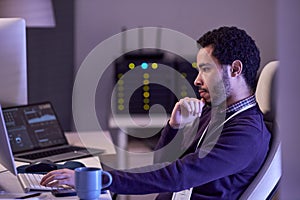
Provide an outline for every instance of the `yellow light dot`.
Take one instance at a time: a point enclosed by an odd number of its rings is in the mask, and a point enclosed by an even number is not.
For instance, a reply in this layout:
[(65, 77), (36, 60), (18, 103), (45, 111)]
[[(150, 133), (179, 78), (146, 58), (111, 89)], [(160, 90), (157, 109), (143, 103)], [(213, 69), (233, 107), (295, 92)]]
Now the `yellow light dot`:
[(193, 68), (197, 68), (197, 63), (195, 62), (193, 62), (192, 65)]
[(187, 93), (188, 92), (185, 91), (181, 92), (181, 96), (184, 97), (188, 96), (187, 95)]
[(122, 105), (118, 105), (118, 109), (122, 111), (123, 109), (124, 111), (124, 106)]
[(131, 69), (134, 69), (135, 68), (135, 64), (133, 63), (129, 63), (128, 67)]
[(147, 98), (150, 96), (150, 93), (148, 92), (144, 92), (143, 95), (146, 99)]
[(151, 107), (147, 104), (146, 104), (143, 106), (144, 110), (149, 110), (150, 108)]
[(118, 91), (122, 92), (123, 90), (124, 92), (124, 87), (123, 86), (119, 86), (118, 89)]
[(119, 104), (123, 104), (124, 103), (124, 99), (123, 98), (119, 98), (118, 101)]
[(120, 73), (117, 75), (118, 79), (120, 79), (123, 75), (124, 74)]
[(153, 69), (157, 69), (158, 68), (158, 64), (156, 63), (152, 63), (152, 65), (151, 65)]
[(118, 83), (118, 85), (123, 85), (124, 83), (124, 81), (123, 80), (119, 80)]
[(149, 80), (144, 80), (143, 83), (144, 85), (148, 85), (149, 84)]
[(123, 98), (124, 97), (124, 93), (123, 92), (119, 92), (118, 95), (119, 98)]
[(148, 73), (144, 73), (143, 76), (145, 79), (148, 79), (150, 75)]
[(144, 86), (143, 87), (144, 92), (145, 91), (149, 91), (149, 87), (150, 86), (146, 85)]
[(145, 99), (143, 100), (144, 104), (149, 104), (150, 103), (150, 99)]
[(180, 74), (184, 77), (182, 78), (186, 78), (187, 76), (187, 74), (185, 73)]

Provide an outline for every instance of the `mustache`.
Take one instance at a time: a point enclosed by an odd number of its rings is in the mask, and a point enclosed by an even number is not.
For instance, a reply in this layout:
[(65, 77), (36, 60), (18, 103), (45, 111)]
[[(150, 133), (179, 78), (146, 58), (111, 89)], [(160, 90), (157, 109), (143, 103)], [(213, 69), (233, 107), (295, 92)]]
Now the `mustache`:
[(198, 90), (202, 92), (207, 92), (209, 91), (205, 88), (201, 87), (200, 86)]

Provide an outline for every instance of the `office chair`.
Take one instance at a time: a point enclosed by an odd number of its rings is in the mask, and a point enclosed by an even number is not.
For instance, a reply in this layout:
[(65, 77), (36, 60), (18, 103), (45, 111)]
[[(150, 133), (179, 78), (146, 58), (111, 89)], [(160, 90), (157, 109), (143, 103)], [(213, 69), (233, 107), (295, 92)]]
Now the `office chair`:
[(243, 193), (240, 198), (242, 200), (272, 199), (277, 191), (279, 182), (281, 175), (281, 146), (277, 127), (276, 118), (276, 108), (275, 101), (276, 97), (275, 94), (276, 90), (275, 86), (275, 78), (279, 63), (278, 61), (272, 61), (267, 64), (262, 70), (259, 76), (257, 85), (256, 94), (257, 101), (264, 115), (264, 120), (266, 124), (272, 135), (271, 134), (270, 148), (266, 159), (263, 165), (258, 173), (252, 182), (248, 187)]

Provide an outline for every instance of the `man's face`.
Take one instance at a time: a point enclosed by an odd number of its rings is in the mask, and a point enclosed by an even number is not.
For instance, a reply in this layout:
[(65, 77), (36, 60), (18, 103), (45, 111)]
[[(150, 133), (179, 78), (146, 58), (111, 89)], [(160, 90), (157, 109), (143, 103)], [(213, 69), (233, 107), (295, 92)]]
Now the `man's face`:
[(226, 99), (230, 94), (231, 87), (230, 85), (228, 73), (228, 68), (229, 67), (225, 66), (223, 71), (222, 67), (216, 58), (212, 56), (213, 49), (210, 45), (209, 47), (201, 48), (198, 53), (197, 56), (198, 75), (194, 82), (194, 83), (199, 89), (200, 96), (208, 103), (212, 105), (219, 105), (226, 100)]

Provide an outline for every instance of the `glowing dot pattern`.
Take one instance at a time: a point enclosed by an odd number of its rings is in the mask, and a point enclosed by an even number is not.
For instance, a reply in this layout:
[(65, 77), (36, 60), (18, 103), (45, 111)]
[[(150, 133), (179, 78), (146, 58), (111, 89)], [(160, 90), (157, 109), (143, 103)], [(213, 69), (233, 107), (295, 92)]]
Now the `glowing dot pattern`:
[[(144, 80), (143, 81), (143, 108), (146, 112), (147, 111), (150, 109), (150, 104), (149, 106), (150, 101), (149, 96), (150, 98), (150, 91), (149, 93), (150, 88), (149, 83), (150, 83), (149, 78), (150, 78), (150, 74), (148, 73), (144, 73), (143, 76)], [(153, 69), (153, 64), (151, 65), (152, 67)], [(142, 66), (144, 64), (143, 62)], [(148, 68), (148, 65), (147, 66)]]
[(130, 68), (128, 69), (134, 69), (135, 68), (135, 64), (133, 63), (129, 63), (128, 67)]
[(158, 68), (158, 64), (156, 63), (152, 63), (151, 67), (153, 68), (151, 69), (157, 69)]
[[(141, 60), (137, 59), (138, 60), (131, 60), (126, 63), (124, 63), (123, 68), (119, 70), (116, 74), (117, 78), (117, 97), (116, 101), (117, 105), (117, 110), (122, 112), (128, 109), (129, 104), (128, 99), (129, 101), (129, 94), (125, 93), (131, 80), (127, 81), (126, 79), (122, 79), (126, 72), (137, 69), (143, 71), (138, 71), (137, 75), (137, 80), (141, 81), (141, 86), (138, 93), (135, 94), (140, 97), (137, 98), (139, 102), (137, 103), (137, 107), (132, 109), (140, 110), (137, 112), (145, 111), (149, 111), (152, 104), (154, 103), (156, 104), (158, 100), (156, 99), (157, 91), (157, 86), (151, 85), (150, 82), (150, 78), (152, 78), (154, 82), (157, 77), (155, 73), (159, 73), (159, 67), (165, 67), (160, 65), (160, 63), (156, 61), (145, 60)], [(190, 92), (188, 88), (183, 84), (181, 86), (181, 81), (185, 79), (189, 80), (192, 85), (194, 77), (197, 73), (197, 64), (194, 60), (194, 62), (187, 64), (182, 65), (180, 62), (176, 67), (181, 75), (182, 80), (177, 80), (178, 86), (177, 84), (176, 89), (179, 93), (178, 98), (182, 98), (190, 96)], [(192, 74), (191, 70), (195, 70)]]
[(193, 68), (197, 68), (197, 63), (195, 62), (193, 62), (192, 65)]
[(141, 68), (146, 70), (148, 68), (148, 64), (145, 62), (144, 61), (141, 65)]

